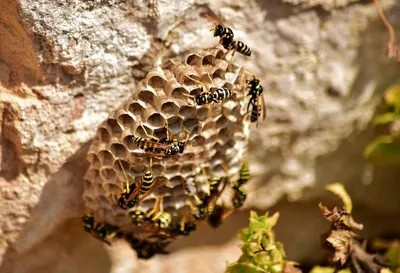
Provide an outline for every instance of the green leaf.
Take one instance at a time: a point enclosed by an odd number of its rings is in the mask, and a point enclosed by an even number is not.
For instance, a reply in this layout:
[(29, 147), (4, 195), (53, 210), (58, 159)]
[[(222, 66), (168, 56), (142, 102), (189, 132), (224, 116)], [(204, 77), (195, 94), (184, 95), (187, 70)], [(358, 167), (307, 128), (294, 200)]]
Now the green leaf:
[(385, 102), (389, 105), (400, 105), (400, 85), (395, 85), (385, 90), (384, 95)]
[(384, 95), (384, 99), (388, 106), (393, 106), (395, 110), (395, 113), (399, 114), (400, 112), (400, 85), (394, 85), (385, 91)]
[(333, 184), (328, 184), (326, 187), (326, 189), (337, 195), (342, 201), (346, 212), (351, 213), (352, 209), (352, 201), (349, 195), (342, 184), (340, 183), (331, 183)]
[(381, 114), (376, 117), (375, 116), (374, 122), (376, 125), (380, 125), (385, 124), (392, 122), (398, 118), (399, 118), (399, 116), (392, 112), (386, 112), (388, 113)]
[[(334, 273), (335, 271), (335, 269), (331, 267), (326, 267), (316, 266), (309, 272), (312, 273)], [(339, 271), (337, 272), (339, 273), (351, 273), (350, 269), (343, 269)]]
[(261, 273), (265, 272), (264, 270), (260, 269), (254, 268), (254, 266), (250, 264), (239, 263), (235, 263), (233, 264), (228, 266), (226, 273)]
[(394, 142), (393, 137), (389, 135), (382, 135), (373, 140), (364, 150), (364, 156), (372, 162), (377, 165), (391, 165), (400, 166), (400, 144)]
[(256, 212), (252, 211), (250, 212), (249, 225), (248, 227), (238, 232), (242, 242), (241, 248), (242, 254), (237, 261), (228, 265), (226, 271), (228, 273), (255, 273), (262, 272), (277, 273), (282, 272), (285, 262), (285, 255), (282, 244), (276, 241), (274, 233), (272, 229), (276, 224), (279, 216), (278, 212), (269, 218), (267, 213), (259, 217)]
[(393, 270), (397, 270), (400, 269), (400, 246), (398, 242), (394, 243), (393, 243), (385, 254), (385, 258), (388, 263), (388, 264)]

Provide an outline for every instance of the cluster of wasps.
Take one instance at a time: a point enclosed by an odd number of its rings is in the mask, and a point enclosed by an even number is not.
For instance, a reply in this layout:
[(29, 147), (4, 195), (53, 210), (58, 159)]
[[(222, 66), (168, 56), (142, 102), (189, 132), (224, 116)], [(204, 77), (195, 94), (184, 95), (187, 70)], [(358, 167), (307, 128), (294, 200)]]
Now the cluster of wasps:
[[(187, 131), (185, 140), (169, 135), (168, 124), (166, 124), (166, 137), (158, 139), (148, 134), (143, 128), (147, 138), (133, 137), (132, 140), (136, 146), (150, 156), (150, 164), (138, 184), (130, 182), (122, 164), (118, 161), (124, 177), (121, 187), (122, 193), (115, 198), (115, 202), (121, 209), (129, 211), (129, 217), (134, 225), (140, 227), (151, 227), (158, 231), (149, 238), (143, 239), (136, 238), (131, 234), (127, 234), (119, 230), (119, 228), (105, 223), (97, 223), (92, 214), (87, 214), (82, 217), (85, 230), (103, 242), (109, 244), (113, 238), (123, 238), (128, 241), (138, 254), (139, 258), (147, 259), (152, 257), (156, 254), (167, 254), (165, 247), (179, 236), (185, 236), (196, 230), (198, 221), (207, 220), (210, 225), (216, 229), (232, 211), (224, 206), (217, 204), (218, 199), (226, 186), (230, 182), (228, 177), (222, 177), (212, 176), (210, 180), (205, 182), (208, 186), (208, 192), (200, 198), (197, 191), (197, 175), (188, 177), (183, 186), (187, 195), (192, 196), (195, 202), (188, 202), (190, 213), (174, 224), (172, 215), (163, 209), (163, 195), (158, 196), (153, 207), (147, 211), (139, 210), (137, 206), (154, 188), (154, 179), (152, 171), (152, 157), (160, 158), (183, 153), (190, 137)], [(212, 17), (206, 14), (207, 18), (216, 25), (212, 29), (214, 37), (219, 37), (219, 43), (226, 51), (224, 57), (231, 52), (230, 64), (236, 51), (246, 56), (251, 57), (251, 49), (244, 43), (234, 39), (234, 34), (231, 28), (225, 26), (216, 16)], [(258, 78), (250, 74), (245, 74), (250, 77), (246, 80), (244, 86), (247, 90), (248, 102), (246, 115), (250, 115), (250, 121), (257, 124), (262, 112), (265, 120), (265, 103), (262, 95), (263, 89)], [(189, 95), (197, 106), (207, 106), (213, 103), (219, 103), (231, 97), (233, 92), (228, 88), (214, 86), (208, 89), (198, 80), (197, 82), (203, 85), (200, 94), (193, 96)], [(244, 162), (239, 173), (239, 179), (230, 185), (233, 192), (231, 201), (234, 208), (241, 208), (246, 200), (247, 194), (244, 186), (250, 178), (250, 171), (248, 163)], [(202, 167), (204, 177), (206, 173)], [(227, 173), (227, 167), (223, 167)]]

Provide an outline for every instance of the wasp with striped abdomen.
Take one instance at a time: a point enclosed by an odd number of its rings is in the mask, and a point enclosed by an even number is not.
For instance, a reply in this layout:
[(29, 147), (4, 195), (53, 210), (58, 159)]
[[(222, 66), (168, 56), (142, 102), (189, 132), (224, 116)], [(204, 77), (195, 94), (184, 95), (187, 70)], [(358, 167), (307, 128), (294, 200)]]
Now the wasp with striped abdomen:
[(129, 211), (129, 215), (131, 220), (133, 224), (140, 227), (144, 225), (145, 222), (149, 221), (149, 219), (143, 211), (136, 209), (138, 210), (133, 210)]
[(115, 226), (113, 226), (107, 223), (101, 223), (97, 222), (91, 214), (87, 213), (82, 218), (82, 219), (84, 226), (84, 230), (89, 233), (96, 238), (105, 243), (109, 245), (111, 245), (111, 244), (110, 240), (120, 235), (119, 228)]
[(119, 177), (118, 173), (117, 175), (119, 180), (120, 180), (122, 193), (120, 194), (118, 198), (117, 203), (119, 207), (126, 210), (127, 209), (132, 208), (137, 204), (139, 195), (133, 194), (138, 191), (138, 189), (133, 181), (131, 184), (130, 181), (120, 160), (119, 159), (117, 160), (124, 175), (125, 181)]
[(170, 253), (164, 249), (168, 246), (170, 242), (163, 240), (155, 242), (151, 242), (147, 240), (135, 238), (131, 233), (130, 235), (126, 235), (125, 238), (131, 246), (137, 253), (138, 258), (143, 259), (149, 259), (153, 257), (154, 255), (159, 254), (168, 254)]
[(208, 76), (211, 82), (211, 86), (210, 88), (206, 88), (205, 84), (202, 82), (187, 76), (190, 79), (202, 85), (200, 94), (199, 94), (195, 96), (184, 94), (185, 96), (193, 98), (197, 106), (209, 105), (212, 103), (219, 103), (230, 98), (231, 97), (233, 93), (232, 92), (229, 88), (225, 87), (217, 87), (214, 83), (210, 75), (207, 73)]
[(186, 236), (197, 229), (197, 224), (192, 222), (188, 222), (187, 219), (188, 214), (186, 214), (181, 220), (181, 221), (175, 224), (171, 231), (171, 235), (176, 237), (177, 236), (183, 235)]
[(239, 179), (233, 183), (232, 190), (233, 188), (234, 193), (232, 199), (232, 203), (235, 208), (239, 208), (242, 207), (247, 197), (247, 193), (245, 189), (244, 190), (244, 185), (247, 183), (250, 178), (250, 170), (248, 162), (244, 162), (239, 172)]
[(234, 35), (232, 29), (224, 26), (223, 22), (214, 14), (213, 17), (212, 17), (207, 14), (205, 14), (206, 18), (211, 21), (215, 24), (215, 25), (214, 29), (209, 30), (214, 32), (214, 37), (218, 37), (220, 38), (219, 43), (220, 44), (227, 50), (228, 50), (225, 55), (226, 55), (231, 51), (233, 51), (230, 63), (236, 51), (246, 56), (251, 56), (251, 50), (246, 44), (241, 41), (234, 40)]
[(170, 156), (175, 155), (179, 153), (182, 154), (186, 146), (190, 135), (188, 131), (185, 131), (186, 135), (185, 140), (180, 140), (174, 136), (175, 137), (170, 138), (170, 133), (168, 127), (168, 121), (165, 126), (166, 130), (166, 137), (158, 139), (153, 136), (149, 135), (143, 126), (142, 127), (145, 133), (151, 139), (146, 139), (143, 141), (143, 138), (136, 138), (144, 143), (142, 147), (137, 146), (142, 149), (148, 153), (152, 153), (155, 157), (162, 156), (167, 155), (165, 156)]
[(117, 201), (117, 204), (123, 209), (129, 209), (134, 207), (149, 191), (153, 187), (154, 183), (154, 179), (152, 171), (152, 159), (150, 156), (150, 162), (149, 167), (141, 178), (141, 183), (137, 186), (133, 183), (130, 185), (129, 180), (124, 168), (119, 159), (118, 161), (125, 177), (125, 181), (126, 181), (125, 185), (121, 185), (122, 192)]
[(206, 18), (211, 21), (215, 24), (214, 28), (213, 28), (209, 30), (215, 33), (213, 33), (214, 37), (220, 37), (220, 42), (218, 43), (222, 44), (223, 41), (229, 41), (233, 40), (234, 36), (232, 29), (224, 26), (222, 22), (213, 18), (207, 14), (205, 14)]
[[(263, 88), (260, 83), (260, 80), (253, 75), (253, 78), (249, 80), (246, 80), (246, 87), (248, 90), (247, 96), (250, 96), (249, 102), (247, 106), (247, 110), (250, 115), (250, 120), (252, 123), (256, 122), (256, 126), (258, 127), (258, 122), (260, 115), (261, 117), (261, 111), (263, 115), (263, 120), (265, 120), (266, 116), (266, 110), (265, 101), (263, 95)], [(251, 105), (252, 106), (251, 110), (249, 110)], [(260, 106), (260, 99), (262, 104)]]

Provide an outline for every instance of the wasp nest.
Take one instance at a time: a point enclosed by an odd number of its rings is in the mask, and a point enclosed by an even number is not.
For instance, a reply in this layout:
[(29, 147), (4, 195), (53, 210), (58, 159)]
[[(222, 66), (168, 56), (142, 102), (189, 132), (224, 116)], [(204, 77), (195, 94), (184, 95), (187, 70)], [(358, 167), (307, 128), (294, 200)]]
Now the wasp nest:
[[(163, 211), (168, 212), (172, 217), (172, 224), (179, 223), (194, 207), (189, 205), (195, 203), (193, 196), (187, 193), (185, 186), (188, 180), (196, 177), (196, 191), (201, 198), (207, 195), (209, 188), (208, 183), (212, 177), (228, 177), (232, 180), (238, 178), (246, 150), (250, 123), (245, 117), (247, 103), (243, 87), (244, 74), (242, 68), (225, 60), (223, 50), (213, 49), (187, 55), (184, 62), (169, 60), (160, 67), (155, 68), (139, 83), (131, 96), (116, 110), (110, 113), (108, 118), (100, 124), (88, 154), (90, 166), (85, 177), (83, 198), (87, 212), (93, 215), (96, 221), (103, 222), (118, 227), (120, 231), (144, 238), (153, 232), (133, 224), (129, 216), (129, 210), (121, 209), (116, 200), (121, 194), (126, 180), (139, 186), (146, 171), (150, 169), (155, 180), (149, 194), (135, 206), (133, 210), (141, 210), (145, 212), (152, 209), (157, 198), (162, 196)], [(166, 137), (179, 139), (187, 142), (184, 152), (169, 156), (158, 156), (140, 149), (134, 141), (135, 137), (161, 139)], [(194, 97), (213, 86), (229, 88), (233, 96), (221, 102), (200, 106), (196, 105)]]

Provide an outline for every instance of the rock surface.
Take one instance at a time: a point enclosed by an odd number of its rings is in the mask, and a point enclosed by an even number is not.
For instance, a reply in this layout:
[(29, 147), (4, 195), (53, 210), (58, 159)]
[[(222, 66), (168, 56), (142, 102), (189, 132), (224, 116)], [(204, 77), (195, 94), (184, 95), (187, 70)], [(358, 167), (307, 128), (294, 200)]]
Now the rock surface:
[[(253, 174), (247, 206), (265, 211), (287, 195), (289, 201), (302, 200), (300, 204), (284, 203), (273, 209), (281, 211), (281, 223), (277, 227), (278, 239), (282, 240), (291, 258), (312, 261), (320, 251), (317, 234), (327, 228), (315, 205), (326, 196), (324, 184), (339, 181), (344, 183), (359, 210), (359, 221), (370, 227), (366, 232), (373, 235), (398, 230), (400, 206), (399, 169), (373, 167), (362, 159), (362, 150), (375, 133), (369, 125), (382, 91), (397, 80), (399, 65), (384, 56), (388, 35), (372, 4), (357, 2), (339, 9), (329, 6), (326, 11), (313, 6), (321, 1), (249, 1), (245, 4), (234, 1), (126, 1), (113, 0), (91, 1), (50, 1), (0, 0), (0, 144), (0, 240), (1, 272), (189, 272), (222, 272), (226, 260), (234, 261), (239, 255), (235, 232), (247, 224), (248, 211), (237, 214), (218, 230), (205, 227), (171, 247), (177, 251), (167, 258), (159, 257), (147, 262), (137, 261), (132, 251), (122, 242), (118, 242), (109, 250), (83, 232), (78, 218), (82, 213), (82, 179), (87, 167), (86, 152), (99, 123), (128, 96), (138, 82), (153, 67), (167, 57), (180, 55), (195, 49), (214, 46), (217, 42), (208, 31), (211, 25), (199, 13), (208, 11), (208, 6), (219, 14), (225, 23), (233, 28), (236, 36), (253, 48), (252, 58), (248, 59), (237, 55), (234, 59), (262, 79), (267, 103), (268, 120), (253, 129), (248, 156)], [(399, 23), (400, 5), (394, 1), (381, 1), (389, 20), (395, 25)], [(177, 261), (186, 265), (176, 269)]]

